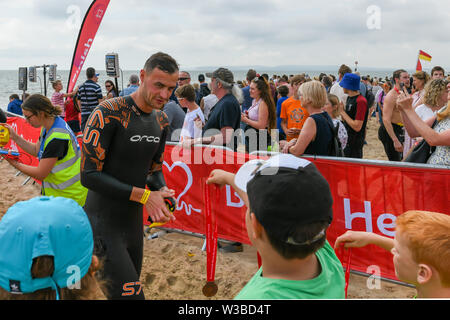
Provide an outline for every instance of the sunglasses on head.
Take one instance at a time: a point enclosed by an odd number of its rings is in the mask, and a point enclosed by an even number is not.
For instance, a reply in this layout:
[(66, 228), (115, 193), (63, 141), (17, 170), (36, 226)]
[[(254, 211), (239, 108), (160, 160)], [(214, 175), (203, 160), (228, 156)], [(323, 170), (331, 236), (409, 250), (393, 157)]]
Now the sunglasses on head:
[(188, 80), (191, 79), (187, 77), (183, 77), (178, 79), (180, 81)]

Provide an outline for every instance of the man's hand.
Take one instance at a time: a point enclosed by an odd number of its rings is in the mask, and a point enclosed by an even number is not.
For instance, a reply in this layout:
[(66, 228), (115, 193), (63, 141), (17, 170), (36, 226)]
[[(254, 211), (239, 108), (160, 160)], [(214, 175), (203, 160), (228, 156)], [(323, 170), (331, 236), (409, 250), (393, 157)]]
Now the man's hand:
[(166, 197), (171, 197), (174, 195), (174, 191), (169, 189), (165, 190), (164, 191), (164, 187), (161, 191), (152, 191), (149, 197), (145, 206), (150, 217), (153, 222), (158, 222), (165, 223), (175, 219), (175, 216), (170, 212), (166, 206), (164, 199)]
[(412, 105), (413, 103), (413, 99), (411, 95), (404, 89), (404, 91), (399, 94), (397, 98), (397, 105), (399, 109), (404, 111), (411, 110), (413, 109)]
[(394, 147), (397, 152), (403, 152), (403, 146), (401, 142), (397, 139), (396, 138), (393, 142)]

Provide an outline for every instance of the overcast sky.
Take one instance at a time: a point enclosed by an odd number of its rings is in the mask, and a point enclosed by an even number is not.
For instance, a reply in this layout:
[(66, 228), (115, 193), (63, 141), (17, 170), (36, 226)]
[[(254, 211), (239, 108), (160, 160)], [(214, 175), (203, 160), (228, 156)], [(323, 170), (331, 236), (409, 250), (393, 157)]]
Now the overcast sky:
[[(114, 52), (119, 53), (120, 67), (125, 70), (139, 70), (152, 52), (161, 51), (169, 53), (186, 69), (202, 66), (220, 66), (339, 65), (343, 63), (353, 66), (356, 59), (360, 67), (401, 68), (414, 69), (419, 48), (434, 56), (431, 63), (423, 62), (424, 68), (428, 69), (435, 65), (450, 67), (450, 1), (440, 0), (278, 0), (111, 0), (85, 64), (100, 69), (105, 69), (105, 53)], [(83, 0), (0, 0), (0, 69), (16, 69), (20, 66), (39, 65), (57, 63), (59, 69), (69, 69), (80, 24), (91, 1)]]

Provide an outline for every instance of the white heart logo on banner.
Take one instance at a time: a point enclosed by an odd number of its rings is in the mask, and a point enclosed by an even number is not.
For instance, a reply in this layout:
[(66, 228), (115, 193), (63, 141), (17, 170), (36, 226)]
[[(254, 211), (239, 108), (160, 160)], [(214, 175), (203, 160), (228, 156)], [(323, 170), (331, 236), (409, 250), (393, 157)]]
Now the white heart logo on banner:
[(187, 176), (187, 183), (184, 189), (178, 196), (176, 199), (177, 203), (177, 210), (181, 210), (184, 206), (185, 213), (189, 216), (192, 212), (193, 211), (200, 213), (202, 213), (200, 209), (193, 208), (191, 204), (187, 204), (186, 202), (182, 201), (180, 203), (180, 198), (184, 195), (185, 195), (192, 185), (193, 179), (192, 173), (189, 167), (184, 163), (179, 161), (173, 163), (171, 167), (164, 160), (163, 164), (167, 167), (170, 173), (175, 167), (181, 167), (185, 172)]

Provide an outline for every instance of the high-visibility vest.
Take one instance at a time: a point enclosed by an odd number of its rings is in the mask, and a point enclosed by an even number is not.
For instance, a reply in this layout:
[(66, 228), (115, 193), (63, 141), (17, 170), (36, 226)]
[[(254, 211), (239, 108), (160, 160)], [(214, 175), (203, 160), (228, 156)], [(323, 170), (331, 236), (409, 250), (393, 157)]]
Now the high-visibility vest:
[(50, 173), (42, 182), (42, 194), (47, 196), (64, 197), (75, 200), (80, 206), (84, 206), (88, 190), (81, 184), (80, 175), (81, 151), (75, 136), (65, 121), (61, 117), (56, 117), (53, 125), (47, 133), (45, 128), (41, 128), (41, 143), (38, 158), (40, 160), (45, 149), (49, 142), (54, 139), (67, 140), (69, 145), (67, 153), (64, 158), (56, 162)]

